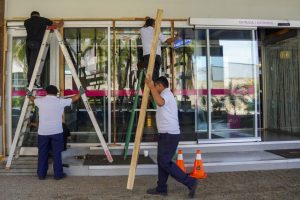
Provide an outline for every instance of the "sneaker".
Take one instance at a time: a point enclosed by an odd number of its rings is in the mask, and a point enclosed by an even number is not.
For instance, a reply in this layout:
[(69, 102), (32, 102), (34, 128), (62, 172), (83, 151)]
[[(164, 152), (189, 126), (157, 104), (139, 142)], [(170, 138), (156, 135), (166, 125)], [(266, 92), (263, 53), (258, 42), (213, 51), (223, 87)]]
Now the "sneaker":
[(59, 177), (54, 177), (55, 180), (60, 180), (64, 178), (66, 178), (67, 175), (65, 174), (67, 173), (63, 173), (63, 175)]
[(160, 192), (155, 189), (157, 188), (151, 188), (147, 190), (147, 194), (154, 195), (156, 195), (167, 196), (167, 192)]
[(189, 192), (188, 197), (190, 198), (194, 198), (195, 196), (196, 190), (198, 185), (198, 181), (197, 178), (194, 184), (190, 189), (189, 187)]

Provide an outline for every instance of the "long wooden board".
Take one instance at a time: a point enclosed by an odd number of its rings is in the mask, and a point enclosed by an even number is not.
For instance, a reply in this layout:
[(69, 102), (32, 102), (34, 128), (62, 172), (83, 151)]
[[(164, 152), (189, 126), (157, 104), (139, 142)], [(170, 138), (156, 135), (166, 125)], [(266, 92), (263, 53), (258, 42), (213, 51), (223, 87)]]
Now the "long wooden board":
[[(145, 83), (144, 91), (142, 99), (142, 103), (139, 116), (137, 129), (136, 131), (134, 147), (132, 155), (131, 162), (128, 179), (127, 185), (127, 189), (132, 190), (133, 188), (135, 177), (138, 158), (140, 147), (141, 140), (143, 132), (144, 125), (146, 112), (147, 105), (150, 91), (148, 86)], [(160, 31), (163, 10), (159, 9), (157, 11), (155, 23), (154, 37), (153, 37), (148, 66), (147, 72), (147, 76), (153, 74), (153, 70), (155, 61), (156, 53), (158, 42)]]

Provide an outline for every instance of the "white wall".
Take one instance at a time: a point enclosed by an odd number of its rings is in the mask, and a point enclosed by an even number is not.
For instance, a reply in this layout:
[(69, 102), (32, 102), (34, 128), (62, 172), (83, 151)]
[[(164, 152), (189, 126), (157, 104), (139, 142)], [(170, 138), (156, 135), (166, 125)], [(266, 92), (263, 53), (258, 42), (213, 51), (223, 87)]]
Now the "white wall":
[(40, 12), (43, 17), (54, 18), (60, 17), (67, 18), (77, 18), (102, 17), (106, 18), (113, 17), (139, 17), (150, 16), (155, 17), (156, 9), (160, 8), (164, 9), (164, 13), (163, 17), (168, 18), (186, 18), (190, 17), (203, 18), (241, 18), (264, 19), (283, 19), (300, 20), (300, 0), (108, 0), (25, 0), (6, 0), (6, 18), (11, 19), (15, 17), (27, 17), (33, 9)]

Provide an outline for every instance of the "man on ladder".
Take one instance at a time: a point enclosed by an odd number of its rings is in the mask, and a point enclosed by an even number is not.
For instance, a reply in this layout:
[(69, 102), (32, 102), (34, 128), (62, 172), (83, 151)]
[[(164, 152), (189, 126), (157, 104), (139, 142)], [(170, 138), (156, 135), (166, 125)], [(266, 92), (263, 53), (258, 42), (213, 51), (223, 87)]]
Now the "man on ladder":
[[(27, 77), (28, 87), (30, 82), (35, 65), (38, 55), (47, 26), (51, 26), (54, 25), (59, 28), (60, 27), (64, 24), (62, 20), (58, 23), (53, 23), (50, 19), (46, 18), (40, 16), (39, 12), (35, 11), (31, 11), (31, 16), (29, 19), (25, 20), (24, 25), (26, 29), (27, 34), (26, 41), (26, 56), (28, 68), (27, 75)], [(40, 83), (35, 83), (35, 86), (39, 86)]]
[(84, 92), (84, 90), (80, 87), (80, 93), (76, 95), (71, 98), (63, 99), (57, 97), (58, 91), (57, 87), (50, 85), (46, 87), (47, 96), (38, 98), (30, 95), (32, 93), (29, 93), (29, 97), (39, 109), (39, 116), (38, 139), (38, 161), (37, 174), (39, 179), (43, 181), (46, 177), (48, 168), (48, 156), (51, 148), (53, 159), (54, 179), (58, 180), (65, 177), (65, 173), (63, 173), (62, 159), (61, 154), (63, 150), (64, 146), (64, 140), (62, 124), (62, 115), (64, 111), (64, 107), (69, 106), (74, 102), (77, 101)]
[[(141, 39), (142, 39), (143, 55), (143, 64), (144, 68), (147, 68), (149, 60), (150, 55), (151, 45), (153, 39), (153, 35), (155, 23), (155, 19), (148, 17), (146, 17), (145, 25), (140, 29)], [(159, 72), (161, 63), (161, 43), (171, 44), (173, 42), (178, 38), (176, 37), (173, 38), (171, 37), (167, 39), (164, 37), (162, 33), (160, 33), (159, 38), (159, 40), (156, 54), (154, 68), (153, 75), (152, 77), (154, 82), (159, 76)]]

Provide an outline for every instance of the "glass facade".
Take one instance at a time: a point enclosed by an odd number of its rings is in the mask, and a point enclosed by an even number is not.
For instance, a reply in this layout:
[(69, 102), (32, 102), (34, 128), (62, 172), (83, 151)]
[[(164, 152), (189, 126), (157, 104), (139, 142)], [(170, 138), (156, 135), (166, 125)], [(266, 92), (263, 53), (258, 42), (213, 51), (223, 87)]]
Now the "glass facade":
[[(170, 85), (178, 104), (178, 115), (182, 134), (181, 141), (190, 141), (220, 139), (245, 138), (256, 137), (257, 124), (256, 120), (258, 99), (256, 97), (258, 82), (256, 75), (257, 59), (256, 30), (203, 29), (163, 27), (161, 32), (167, 38), (174, 34), (181, 38), (174, 43), (174, 47), (166, 45), (162, 45), (162, 62), (160, 73), (169, 79)], [(107, 141), (123, 143), (125, 140), (139, 74), (141, 68), (142, 48), (139, 33), (139, 27), (99, 27), (87, 28), (83, 27), (73, 28), (65, 27), (64, 36), (65, 43), (75, 65), (79, 78), (86, 89), (88, 98), (104, 137)], [(12, 134), (17, 124), (25, 94), (26, 78), (25, 37), (12, 39), (12, 117)], [(65, 109), (65, 121), (72, 133), (70, 143), (98, 143), (99, 141), (89, 117), (82, 102), (80, 101)], [(155, 108), (149, 104), (145, 124), (142, 142), (156, 142)], [(67, 64), (64, 65), (65, 96), (75, 93), (77, 89)], [(133, 141), (139, 112), (137, 109), (132, 131), (131, 142)], [(47, 61), (44, 70), (49, 71), (50, 61)], [(50, 76), (44, 78), (45, 84), (49, 84)], [(36, 134), (36, 129), (33, 125), (32, 133)], [(35, 144), (28, 142), (28, 146)], [(141, 100), (137, 107), (140, 107)], [(140, 90), (140, 100), (142, 95)], [(33, 142), (36, 137), (32, 137)]]
[[(28, 68), (26, 58), (26, 46), (25, 37), (12, 37), (11, 45), (12, 49), (11, 70), (12, 80), (11, 85), (11, 123), (12, 137), (14, 136), (17, 126), (21, 112), (22, 107), (26, 94), (28, 80), (27, 79), (27, 74)], [(29, 133), (25, 134), (24, 141), (24, 146), (31, 146), (36, 144), (37, 132), (38, 117), (35, 110), (31, 113), (30, 118)], [(41, 79), (41, 84), (45, 85), (49, 84), (50, 77), (49, 76), (49, 69), (50, 65), (49, 58), (49, 53), (46, 58), (45, 64), (43, 69), (43, 73)]]
[[(86, 90), (88, 99), (104, 137), (107, 141), (108, 125), (108, 99), (107, 95), (108, 87), (108, 29), (106, 28), (65, 28), (64, 33), (64, 40), (73, 62), (77, 69), (78, 75), (83, 86)], [(80, 143), (97, 143), (99, 140), (86, 110), (82, 101), (80, 101), (65, 109), (65, 120), (66, 124), (73, 133), (72, 135), (71, 142)], [(72, 77), (71, 72), (65, 62), (65, 95), (77, 89)]]

